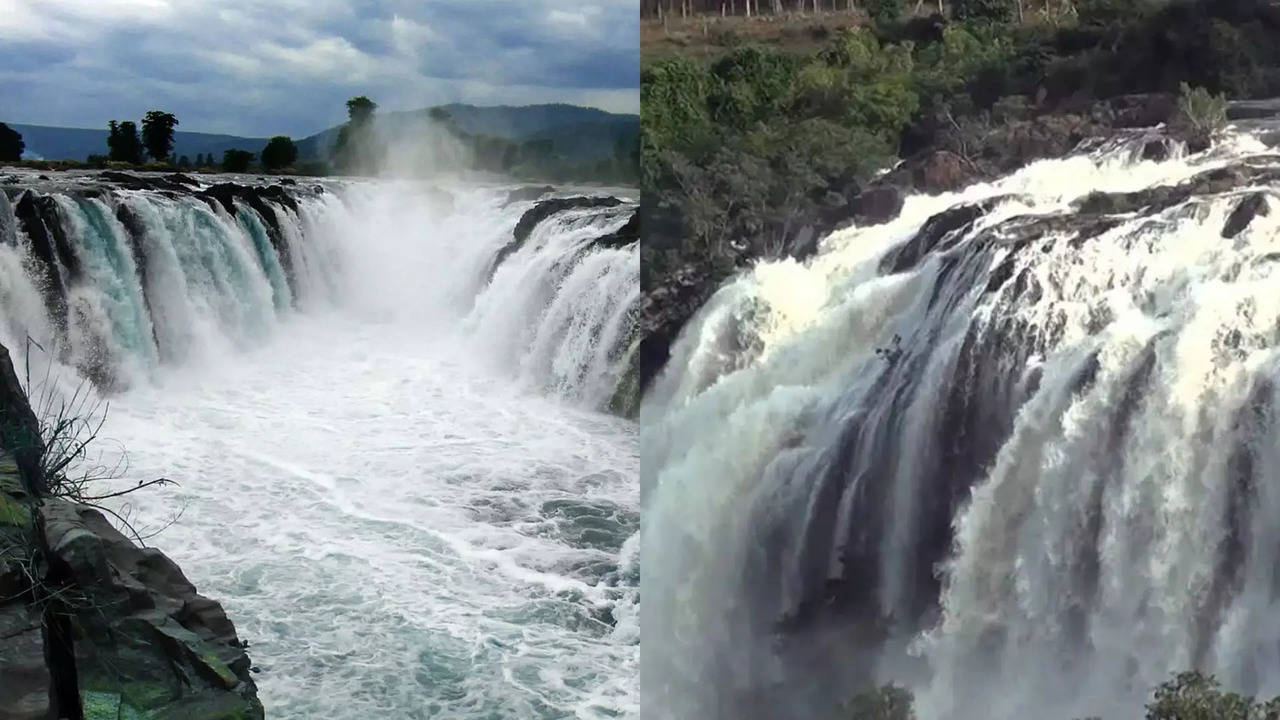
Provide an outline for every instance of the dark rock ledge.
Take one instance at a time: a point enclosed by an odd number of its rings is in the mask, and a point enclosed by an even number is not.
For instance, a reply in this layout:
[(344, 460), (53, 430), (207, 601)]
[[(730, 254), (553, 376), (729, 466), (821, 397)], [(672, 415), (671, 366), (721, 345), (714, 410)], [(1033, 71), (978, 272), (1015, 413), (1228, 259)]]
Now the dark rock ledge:
[(254, 720), (265, 716), (250, 674), (250, 661), (231, 621), (217, 602), (200, 595), (174, 562), (154, 548), (139, 547), (115, 530), (99, 511), (45, 494), (37, 468), (40, 449), (38, 427), (16, 378), (7, 350), (0, 346), (0, 720), (124, 720), (141, 717), (162, 720)]

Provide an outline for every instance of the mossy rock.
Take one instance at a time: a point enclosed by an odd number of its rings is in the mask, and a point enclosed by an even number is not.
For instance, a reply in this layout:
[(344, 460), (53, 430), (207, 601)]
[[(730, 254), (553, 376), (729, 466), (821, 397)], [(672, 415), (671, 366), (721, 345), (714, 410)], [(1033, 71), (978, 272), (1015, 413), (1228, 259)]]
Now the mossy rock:
[(111, 692), (97, 691), (90, 691), (82, 694), (82, 704), (84, 715), (84, 720), (119, 720), (122, 701), (120, 694)]
[(0, 493), (0, 525), (23, 527), (30, 525), (32, 518), (30, 510), (23, 504), (13, 499), (4, 493)]

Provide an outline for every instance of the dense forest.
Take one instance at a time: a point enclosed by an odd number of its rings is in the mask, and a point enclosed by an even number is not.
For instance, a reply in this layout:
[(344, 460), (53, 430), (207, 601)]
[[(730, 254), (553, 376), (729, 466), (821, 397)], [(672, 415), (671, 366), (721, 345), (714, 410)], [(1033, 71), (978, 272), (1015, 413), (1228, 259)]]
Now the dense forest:
[[(642, 248), (642, 283), (645, 288), (643, 376), (647, 378), (666, 361), (667, 347), (684, 322), (724, 278), (756, 258), (811, 254), (819, 237), (845, 221), (874, 222), (897, 214), (903, 192), (946, 190), (1012, 170), (1033, 159), (1065, 154), (1085, 139), (1118, 127), (1169, 124), (1194, 144), (1205, 144), (1211, 128), (1204, 117), (1175, 117), (1178, 104), (1210, 117), (1221, 115), (1221, 97), (1250, 98), (1280, 96), (1280, 6), (1261, 0), (1200, 0), (1194, 1), (1076, 0), (1069, 16), (1020, 20), (1017, 0), (968, 0), (950, 5), (950, 14), (908, 17), (898, 0), (862, 0), (874, 15), (859, 26), (832, 31), (812, 52), (753, 42), (733, 30), (707, 36), (723, 46), (717, 54), (689, 52), (652, 59), (642, 69), (642, 189), (647, 241)], [(823, 37), (822, 26), (809, 26), (810, 34)], [(892, 173), (877, 174), (903, 160)]]

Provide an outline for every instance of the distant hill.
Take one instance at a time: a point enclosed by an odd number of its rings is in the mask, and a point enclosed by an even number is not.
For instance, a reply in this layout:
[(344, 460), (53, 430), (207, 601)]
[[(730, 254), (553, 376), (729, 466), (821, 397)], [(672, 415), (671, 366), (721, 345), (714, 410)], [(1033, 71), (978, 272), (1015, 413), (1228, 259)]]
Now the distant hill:
[[(449, 115), (460, 130), (477, 135), (489, 135), (515, 141), (551, 139), (557, 154), (574, 163), (594, 162), (612, 156), (617, 139), (634, 141), (640, 131), (638, 115), (610, 113), (599, 109), (562, 104), (519, 106), (477, 106), (461, 104), (437, 106)], [(419, 110), (378, 113), (378, 122), (383, 129), (392, 134), (426, 121), (433, 108), (424, 108)], [(300, 158), (324, 158), (335, 141), (339, 126), (335, 126), (297, 142)]]
[[(552, 140), (555, 154), (572, 163), (590, 163), (611, 157), (618, 139), (633, 143), (639, 132), (639, 116), (611, 113), (598, 109), (562, 104), (519, 106), (481, 106), (450, 104), (438, 107), (448, 113), (460, 130), (477, 135), (489, 135), (515, 141)], [(84, 160), (91, 154), (107, 154), (107, 129), (68, 128), (9, 123), (10, 127), (21, 133), (26, 144), (26, 156), (54, 160)], [(258, 153), (269, 139), (179, 131), (175, 135), (175, 155), (193, 158), (202, 152), (220, 157), (225, 150), (236, 148)], [(295, 139), (301, 161), (325, 158), (332, 147), (338, 131), (337, 125), (300, 140)], [(432, 107), (416, 110), (379, 113), (378, 122), (387, 131), (395, 133), (427, 120)]]
[[(38, 157), (48, 160), (71, 160), (84, 161), (91, 154), (106, 155), (108, 129), (70, 128), (9, 123), (9, 126), (21, 134), (26, 147), (24, 155), (30, 158)], [(219, 158), (226, 149), (244, 149), (257, 153), (266, 145), (267, 138), (250, 138), (226, 135), (177, 131), (175, 135), (175, 154), (195, 158), (197, 154), (212, 153)]]

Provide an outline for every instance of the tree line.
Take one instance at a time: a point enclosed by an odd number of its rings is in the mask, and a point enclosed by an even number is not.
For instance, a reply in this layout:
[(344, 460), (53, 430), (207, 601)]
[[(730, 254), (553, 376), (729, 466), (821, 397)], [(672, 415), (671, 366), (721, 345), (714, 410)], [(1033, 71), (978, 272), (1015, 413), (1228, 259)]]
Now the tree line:
[(265, 171), (280, 171), (290, 168), (297, 159), (297, 149), (291, 138), (282, 135), (271, 138), (258, 155), (245, 149), (226, 149), (219, 160), (213, 153), (197, 155), (194, 164), (186, 155), (179, 157), (174, 155), (175, 127), (180, 123), (174, 114), (159, 110), (153, 110), (146, 113), (141, 122), (141, 129), (132, 121), (108, 121), (107, 155), (89, 155), (89, 164), (119, 163), (142, 165), (148, 156), (153, 162), (185, 169), (190, 168), (219, 169), (225, 172), (246, 172), (257, 158)]
[[(949, 2), (942, 0), (641, 0), (641, 16), (662, 20), (671, 17), (687, 17), (713, 15), (751, 17), (765, 15), (813, 14), (860, 11), (874, 17), (886, 14), (900, 15), (910, 10), (916, 13), (927, 11), (943, 13), (949, 5), (963, 13), (963, 5), (978, 5), (998, 8), (995, 12), (1023, 19), (1030, 15), (1043, 14), (1062, 16), (1073, 14), (1077, 11), (1077, 4), (1089, 4), (1091, 0), (1028, 0), (953, 0)], [(1143, 0), (1119, 0), (1114, 4), (1135, 6), (1143, 4)]]
[[(434, 107), (426, 114), (430, 125), (444, 133), (443, 137), (431, 133), (429, 128), (415, 127), (413, 139), (380, 130), (376, 121), (377, 103), (366, 96), (357, 96), (347, 100), (348, 120), (338, 130), (330, 154), (333, 169), (343, 174), (374, 175), (387, 167), (391, 150), (408, 144), (416, 148), (433, 143), (456, 144), (465, 150), (465, 158), (439, 161), (445, 164), (428, 170), (472, 170), (506, 175), (519, 178), (558, 181), (589, 179), (604, 182), (634, 183), (638, 180), (640, 159), (638, 138), (620, 138), (615, 142), (611, 156), (589, 164), (576, 164), (559, 154), (552, 140), (543, 138), (520, 141), (498, 136), (467, 132), (444, 108)], [(463, 164), (455, 167), (450, 162)]]
[[(364, 95), (347, 100), (348, 120), (339, 127), (329, 152), (328, 163), (315, 162), (299, 167), (297, 146), (289, 136), (273, 136), (258, 153), (239, 148), (226, 149), (219, 158), (213, 153), (198, 153), (195, 158), (174, 155), (175, 129), (180, 123), (175, 114), (160, 110), (148, 111), (140, 122), (109, 120), (106, 154), (92, 154), (86, 159), (90, 166), (140, 166), (155, 169), (173, 168), (242, 173), (257, 167), (269, 172), (288, 171), (316, 174), (332, 171), (354, 175), (375, 175), (385, 168), (393, 150), (404, 151), (425, 142), (445, 142), (465, 148), (465, 158), (452, 160), (463, 164), (429, 169), (448, 170), (475, 170), (505, 174), (517, 178), (553, 181), (586, 180), (632, 184), (638, 180), (640, 160), (639, 142), (636, 136), (617, 138), (610, 156), (588, 163), (576, 163), (560, 155), (551, 139), (518, 140), (464, 131), (443, 108), (433, 108), (428, 114), (429, 121), (445, 133), (446, 139), (427, 133), (425, 138), (387, 137), (376, 126), (377, 103)], [(0, 161), (19, 161), (25, 148), (20, 134), (0, 122)]]

